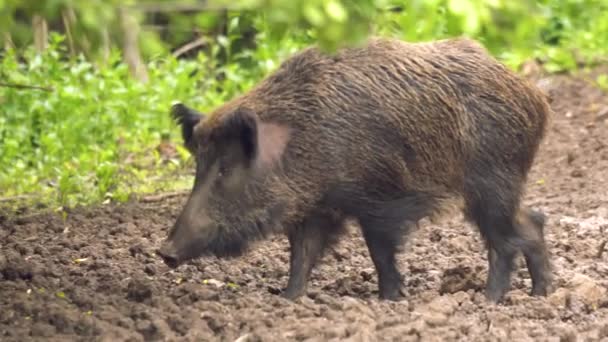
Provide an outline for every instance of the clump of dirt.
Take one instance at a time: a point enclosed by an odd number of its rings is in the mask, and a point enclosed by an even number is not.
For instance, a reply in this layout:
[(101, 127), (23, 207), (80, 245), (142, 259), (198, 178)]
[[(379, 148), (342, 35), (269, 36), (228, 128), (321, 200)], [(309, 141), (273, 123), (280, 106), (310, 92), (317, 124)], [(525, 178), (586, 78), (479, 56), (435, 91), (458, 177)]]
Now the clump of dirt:
[(399, 302), (378, 301), (376, 274), (360, 234), (353, 228), (313, 272), (308, 295), (292, 303), (277, 296), (287, 282), (288, 254), (286, 238), (278, 236), (259, 244), (245, 257), (229, 260), (204, 258), (170, 271), (154, 253), (184, 202), (186, 197), (173, 197), (160, 201), (129, 203), (71, 210), (65, 219), (56, 214), (34, 214), (29, 210), (0, 214), (0, 339), (4, 341), (113, 339), (130, 341), (161, 340), (207, 341), (212, 340), (266, 341), (275, 340), (471, 340), (597, 340), (608, 338), (608, 253), (605, 242), (608, 238), (608, 115), (608, 95), (584, 81), (566, 76), (556, 76), (549, 81), (555, 117), (530, 176), (526, 203), (545, 212), (548, 218), (546, 231), (556, 277), (556, 291), (547, 298), (528, 296), (531, 285), (523, 260), (519, 259), (510, 291), (504, 304), (494, 305), (487, 302), (482, 292), (487, 272), (486, 254), (478, 233), (458, 216), (438, 225), (426, 222), (413, 232), (399, 259), (404, 275), (406, 298)]

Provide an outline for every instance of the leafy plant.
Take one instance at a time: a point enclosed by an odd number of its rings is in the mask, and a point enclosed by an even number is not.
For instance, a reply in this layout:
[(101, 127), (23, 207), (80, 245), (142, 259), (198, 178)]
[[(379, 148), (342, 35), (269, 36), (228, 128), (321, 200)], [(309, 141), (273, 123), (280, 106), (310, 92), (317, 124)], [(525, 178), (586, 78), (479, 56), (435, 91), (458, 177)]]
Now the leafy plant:
[[(178, 128), (170, 121), (168, 111), (173, 101), (182, 101), (206, 113), (233, 96), (246, 91), (292, 53), (313, 43), (329, 51), (345, 45), (361, 43), (369, 34), (398, 37), (412, 42), (464, 35), (480, 40), (494, 55), (515, 69), (530, 57), (539, 60), (549, 72), (573, 71), (581, 65), (605, 61), (608, 51), (608, 4), (600, 0), (551, 0), (529, 1), (490, 0), (240, 0), (236, 1), (216, 0), (206, 2), (206, 8), (187, 12), (142, 10), (151, 6), (177, 6), (175, 2), (135, 0), (129, 2), (52, 0), (44, 1), (0, 0), (0, 29), (6, 48), (0, 56), (0, 139), (0, 197), (30, 196), (33, 201), (65, 206), (113, 200), (125, 200), (133, 193), (189, 187), (191, 158), (180, 145)], [(139, 39), (149, 76), (146, 83), (135, 81), (122, 59), (121, 32), (116, 13), (120, 5), (126, 5), (141, 25), (142, 33)], [(50, 30), (49, 47), (41, 53), (33, 50), (31, 20), (34, 15), (46, 17)], [(205, 38), (201, 48), (179, 58), (168, 53), (198, 37)], [(73, 13), (76, 19), (65, 25), (66, 13)], [(606, 78), (600, 76), (596, 82), (605, 88)], [(182, 2), (197, 7), (204, 2)], [(111, 42), (104, 47), (104, 35)]]

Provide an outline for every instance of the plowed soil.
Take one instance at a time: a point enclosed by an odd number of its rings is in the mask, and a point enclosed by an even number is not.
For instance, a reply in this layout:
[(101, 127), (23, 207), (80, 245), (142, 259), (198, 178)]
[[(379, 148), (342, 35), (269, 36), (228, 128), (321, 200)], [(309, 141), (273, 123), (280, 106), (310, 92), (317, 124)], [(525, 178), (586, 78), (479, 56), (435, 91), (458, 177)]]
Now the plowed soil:
[(555, 116), (530, 176), (525, 203), (546, 213), (548, 217), (546, 232), (554, 267), (557, 290), (547, 298), (529, 297), (530, 278), (520, 257), (506, 301), (498, 305), (487, 303), (482, 292), (487, 270), (486, 254), (477, 231), (458, 215), (440, 223), (423, 222), (412, 234), (399, 258), (399, 265), (404, 273), (408, 296), (401, 302), (380, 301), (377, 297), (376, 275), (359, 231), (354, 227), (314, 270), (307, 297), (291, 302), (276, 296), (287, 282), (288, 254), (286, 237), (278, 236), (257, 245), (243, 257), (228, 260), (205, 257), (170, 271), (153, 253), (185, 201), (184, 196), (155, 201), (72, 209), (65, 215), (29, 211), (0, 214), (0, 341), (65, 340), (141, 341), (146, 340), (188, 341), (283, 341), (287, 340), (410, 341), (505, 341), (514, 340), (559, 341), (608, 340), (608, 212), (608, 94), (579, 77), (551, 76), (550, 88)]

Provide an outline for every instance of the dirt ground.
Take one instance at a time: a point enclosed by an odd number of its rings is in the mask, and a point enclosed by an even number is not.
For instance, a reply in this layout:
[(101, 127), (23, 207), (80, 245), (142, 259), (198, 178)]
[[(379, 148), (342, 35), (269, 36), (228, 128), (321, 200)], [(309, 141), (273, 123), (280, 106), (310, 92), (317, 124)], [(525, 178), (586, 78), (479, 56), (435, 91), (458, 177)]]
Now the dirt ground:
[(608, 95), (583, 80), (564, 76), (552, 76), (550, 85), (555, 113), (550, 130), (531, 173), (525, 203), (543, 211), (548, 215), (547, 238), (553, 260), (557, 291), (547, 298), (529, 297), (530, 279), (521, 257), (506, 302), (500, 305), (488, 304), (481, 291), (487, 272), (486, 256), (478, 232), (458, 216), (436, 225), (425, 221), (411, 236), (398, 262), (406, 276), (407, 298), (399, 302), (378, 301), (376, 276), (366, 248), (357, 229), (352, 229), (313, 272), (308, 295), (294, 303), (275, 295), (286, 285), (288, 266), (287, 240), (281, 236), (257, 245), (245, 256), (234, 260), (200, 259), (170, 271), (153, 252), (174, 220), (186, 197), (179, 197), (148, 203), (140, 202), (70, 210), (65, 218), (57, 214), (7, 213), (0, 215), (0, 341), (58, 340), (138, 341), (142, 340), (221, 341), (347, 340), (352, 341), (400, 340), (448, 341), (455, 340), (480, 341), (581, 341), (608, 340), (608, 232)]

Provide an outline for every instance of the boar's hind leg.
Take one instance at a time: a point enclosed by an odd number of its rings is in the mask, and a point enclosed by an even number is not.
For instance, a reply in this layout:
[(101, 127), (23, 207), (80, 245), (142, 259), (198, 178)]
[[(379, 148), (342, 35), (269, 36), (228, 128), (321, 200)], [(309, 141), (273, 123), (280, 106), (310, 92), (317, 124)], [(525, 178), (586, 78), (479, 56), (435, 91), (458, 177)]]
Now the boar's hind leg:
[(289, 232), (288, 237), (290, 245), (290, 263), (288, 284), (282, 296), (289, 299), (294, 299), (303, 295), (306, 291), (310, 274), (317, 261), (322, 255), (325, 248), (335, 241), (339, 233), (343, 227), (343, 222), (330, 214), (325, 215), (316, 215), (309, 218), (302, 224), (295, 227)]
[(542, 293), (539, 287), (545, 288), (550, 281), (548, 267), (547, 254), (543, 239), (542, 227), (536, 224), (539, 220), (537, 216), (527, 214), (521, 215), (519, 203), (523, 178), (514, 173), (504, 173), (476, 178), (471, 177), (466, 184), (467, 217), (477, 225), (487, 244), (489, 268), (486, 289), (486, 296), (490, 301), (499, 302), (509, 288), (514, 259), (517, 253), (522, 251), (526, 257), (532, 278), (536, 286), (535, 292)]
[(532, 288), (531, 295), (540, 296), (546, 296), (552, 289), (552, 278), (550, 262), (544, 238), (544, 232), (545, 216), (540, 212), (525, 208), (520, 210), (517, 219), (517, 227), (521, 235), (525, 237), (524, 243), (522, 249), (532, 281)]

